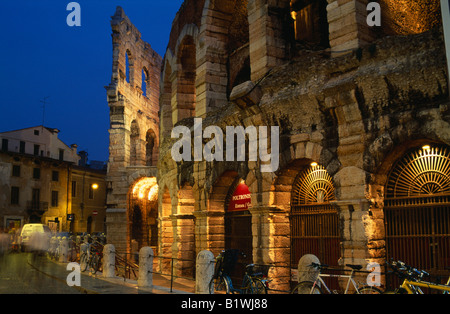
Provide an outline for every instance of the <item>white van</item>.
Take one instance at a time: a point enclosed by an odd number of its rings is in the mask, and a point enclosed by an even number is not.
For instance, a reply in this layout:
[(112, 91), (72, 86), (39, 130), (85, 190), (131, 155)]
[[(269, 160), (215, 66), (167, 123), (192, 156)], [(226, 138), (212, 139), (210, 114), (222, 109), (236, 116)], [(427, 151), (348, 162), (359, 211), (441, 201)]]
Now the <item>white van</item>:
[(23, 226), (21, 232), (19, 242), (22, 252), (26, 250), (33, 251), (44, 251), (48, 250), (50, 238), (51, 238), (51, 231), (49, 227), (43, 224), (27, 224)]

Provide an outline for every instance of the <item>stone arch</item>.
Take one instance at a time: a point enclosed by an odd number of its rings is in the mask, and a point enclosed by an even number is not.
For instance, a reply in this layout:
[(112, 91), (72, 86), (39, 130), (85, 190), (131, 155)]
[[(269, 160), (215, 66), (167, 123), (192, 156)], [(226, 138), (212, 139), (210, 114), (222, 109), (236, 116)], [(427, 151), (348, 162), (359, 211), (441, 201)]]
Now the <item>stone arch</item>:
[[(158, 242), (158, 226), (157, 222), (158, 212), (158, 190), (159, 190), (156, 178), (142, 177), (138, 179), (130, 186), (127, 197), (127, 247), (128, 251), (138, 251), (141, 247), (148, 246), (152, 246), (156, 247)], [(136, 243), (137, 247), (132, 247), (134, 246), (133, 242)]]
[[(172, 110), (173, 122), (175, 123), (186, 118), (194, 117), (196, 110), (196, 89), (197, 67), (197, 57), (196, 38), (187, 33), (183, 36), (180, 36), (180, 40), (177, 45), (176, 54), (177, 71), (176, 84), (177, 91), (176, 92), (176, 104), (172, 104)], [(186, 28), (191, 29), (187, 25)]]
[(223, 172), (215, 181), (209, 194), (208, 203), (208, 219), (207, 223), (208, 227), (208, 245), (213, 253), (216, 255), (220, 253), (225, 247), (225, 202), (231, 186), (239, 176), (237, 172), (229, 170)]
[(266, 219), (267, 226), (265, 231), (268, 235), (268, 240), (275, 249), (267, 252), (265, 259), (271, 262), (275, 262), (279, 267), (272, 270), (272, 277), (276, 278), (272, 284), (280, 290), (290, 290), (289, 283), (291, 279), (290, 268), (296, 268), (297, 261), (293, 261), (293, 257), (291, 253), (291, 224), (290, 220), (292, 195), (294, 190), (294, 185), (299, 174), (310, 166), (314, 162), (324, 165), (332, 165), (334, 161), (332, 154), (318, 143), (304, 142), (295, 142), (295, 139), (290, 139), (292, 144), (281, 153), (280, 164), (280, 168), (274, 175), (272, 180), (270, 189), (267, 196), (263, 196), (267, 201), (271, 209), (270, 213), (271, 217)]
[[(368, 244), (368, 253), (371, 261), (382, 264), (386, 259), (386, 246), (385, 209), (388, 192), (387, 187), (390, 174), (395, 164), (410, 151), (421, 148), (426, 145), (449, 145), (449, 143), (436, 139), (424, 138), (414, 139), (404, 138), (398, 146), (393, 143), (399, 139), (383, 136), (386, 149), (381, 150), (381, 154), (373, 156), (374, 160), (370, 163), (372, 172), (368, 178), (367, 196), (368, 200), (368, 211), (369, 215), (364, 219), (365, 232), (367, 236)], [(375, 140), (372, 145), (372, 149), (379, 146), (379, 141)], [(439, 136), (434, 137), (439, 139)]]
[(312, 254), (318, 257), (322, 263), (333, 266), (338, 266), (338, 262), (341, 257), (340, 243), (342, 238), (339, 212), (332, 204), (335, 199), (335, 191), (333, 179), (325, 168), (317, 163), (314, 162), (305, 166), (298, 174), (292, 186), (290, 208), (291, 259), (291, 264), (294, 268), (302, 256)]
[(445, 269), (450, 261), (450, 255), (448, 251), (450, 231), (450, 146), (439, 143), (422, 143), (411, 147), (399, 158), (393, 163), (388, 175), (385, 187), (383, 214), (384, 213), (386, 254), (387, 259), (399, 259), (408, 264), (427, 271), (432, 277), (446, 274)]
[(380, 0), (382, 15), (382, 30), (385, 35), (409, 35), (422, 33), (442, 24), (440, 1), (435, 0), (431, 1), (403, 0)]

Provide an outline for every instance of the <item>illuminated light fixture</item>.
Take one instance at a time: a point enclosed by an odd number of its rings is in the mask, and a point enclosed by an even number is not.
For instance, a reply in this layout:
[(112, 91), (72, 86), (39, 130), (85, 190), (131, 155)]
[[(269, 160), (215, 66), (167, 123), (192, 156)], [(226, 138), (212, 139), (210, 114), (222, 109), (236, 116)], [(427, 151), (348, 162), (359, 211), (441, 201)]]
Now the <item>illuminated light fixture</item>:
[(430, 145), (424, 145), (422, 148), (423, 150), (428, 151), (432, 148), (431, 147)]
[(99, 185), (95, 183), (93, 185), (92, 183), (92, 188), (93, 190), (97, 190), (99, 187)]
[(314, 162), (312, 163), (311, 164), (312, 167), (317, 167), (318, 165), (318, 163), (316, 162)]

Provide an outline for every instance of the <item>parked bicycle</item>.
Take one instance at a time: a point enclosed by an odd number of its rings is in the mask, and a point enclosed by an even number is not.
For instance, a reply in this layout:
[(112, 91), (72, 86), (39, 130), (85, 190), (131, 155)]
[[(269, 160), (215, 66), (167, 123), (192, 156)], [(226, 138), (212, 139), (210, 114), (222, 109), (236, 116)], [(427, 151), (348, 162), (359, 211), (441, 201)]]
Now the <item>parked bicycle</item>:
[(381, 294), (382, 292), (378, 288), (370, 286), (361, 286), (355, 282), (354, 278), (355, 272), (359, 271), (363, 268), (361, 265), (357, 265), (347, 264), (347, 267), (351, 268), (351, 275), (333, 274), (323, 273), (322, 271), (326, 270), (330, 270), (329, 265), (324, 265), (313, 263), (308, 267), (316, 268), (319, 272), (319, 273), (315, 281), (304, 281), (298, 284), (291, 292), (291, 294), (323, 294), (325, 290), (329, 294), (337, 294), (338, 292), (330, 289), (326, 284), (323, 278), (338, 278), (347, 280), (346, 288), (345, 289), (344, 294), (348, 294), (350, 290), (350, 285), (352, 285), (354, 289), (354, 294)]
[(429, 276), (427, 272), (423, 270), (419, 270), (413, 267), (408, 265), (401, 261), (396, 261), (392, 260), (388, 265), (399, 278), (403, 280), (401, 287), (397, 289), (392, 293), (399, 294), (425, 294), (421, 288), (427, 288), (435, 290), (441, 291), (445, 294), (450, 293), (450, 277), (448, 280), (446, 285), (434, 283), (423, 280), (423, 278)]
[(252, 264), (247, 265), (245, 273), (242, 282), (241, 287), (239, 288), (234, 287), (230, 275), (233, 270), (240, 255), (245, 257), (245, 254), (236, 250), (227, 250), (222, 252), (217, 256), (214, 275), (209, 286), (210, 293), (221, 292), (228, 294), (232, 294), (236, 293), (241, 294), (267, 294), (269, 280), (267, 278), (268, 270), (268, 266)]
[(81, 271), (84, 272), (89, 268), (92, 274), (94, 274), (99, 270), (101, 266), (102, 252), (102, 247), (101, 243), (97, 242), (92, 242), (94, 243), (87, 243), (87, 249), (81, 253), (80, 262)]

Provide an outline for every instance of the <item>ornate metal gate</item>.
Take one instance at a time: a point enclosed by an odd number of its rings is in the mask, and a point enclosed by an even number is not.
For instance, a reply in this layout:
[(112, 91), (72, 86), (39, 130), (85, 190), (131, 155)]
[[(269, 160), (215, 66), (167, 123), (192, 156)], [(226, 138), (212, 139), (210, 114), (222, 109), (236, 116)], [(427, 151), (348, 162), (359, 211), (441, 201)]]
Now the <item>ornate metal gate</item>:
[(407, 153), (394, 167), (388, 180), (385, 204), (386, 246), (388, 258), (398, 259), (415, 267), (424, 269), (434, 275), (449, 275), (444, 269), (450, 265), (450, 148), (443, 146), (426, 147)]
[(340, 244), (339, 217), (336, 209), (330, 205), (330, 201), (334, 200), (334, 188), (331, 177), (323, 167), (319, 166), (315, 166), (307, 169), (299, 174), (294, 183), (292, 192), (290, 221), (291, 233), (291, 266), (296, 269), (299, 259), (306, 254), (313, 254), (317, 256), (322, 263), (329, 265), (336, 266), (340, 257)]

